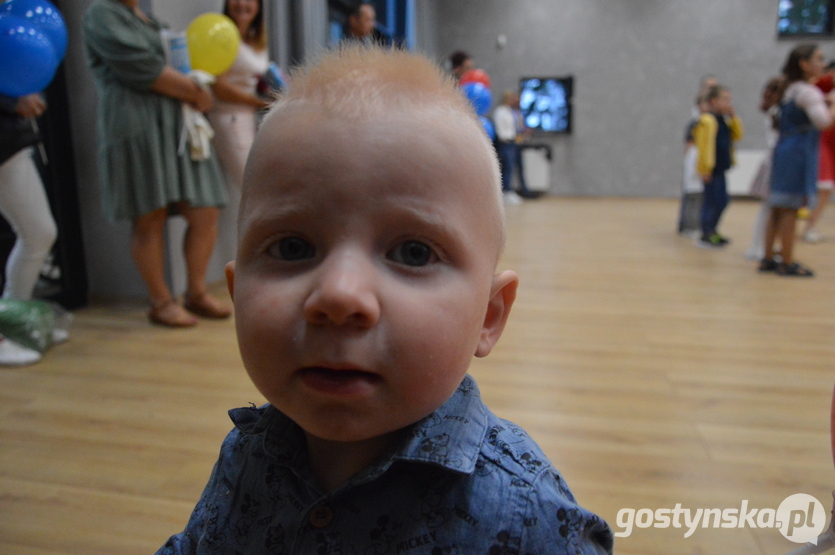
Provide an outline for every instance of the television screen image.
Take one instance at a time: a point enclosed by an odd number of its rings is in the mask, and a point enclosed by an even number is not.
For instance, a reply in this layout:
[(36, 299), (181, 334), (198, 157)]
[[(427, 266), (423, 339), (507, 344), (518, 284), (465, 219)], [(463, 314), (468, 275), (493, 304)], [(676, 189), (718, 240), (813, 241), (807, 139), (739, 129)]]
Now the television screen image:
[(826, 35), (832, 35), (832, 9), (833, 0), (780, 0), (778, 10), (778, 35), (783, 36)]
[(555, 133), (571, 133), (572, 111), (573, 76), (564, 77), (524, 78), (520, 79), (520, 109), (522, 113), (527, 127), (536, 132)]

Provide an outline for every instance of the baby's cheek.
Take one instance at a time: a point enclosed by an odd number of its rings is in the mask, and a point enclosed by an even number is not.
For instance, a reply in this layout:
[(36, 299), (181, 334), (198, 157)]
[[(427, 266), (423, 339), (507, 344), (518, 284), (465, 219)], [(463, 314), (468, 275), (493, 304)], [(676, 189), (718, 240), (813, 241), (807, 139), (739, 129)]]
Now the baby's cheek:
[(420, 349), (415, 351), (421, 355), (412, 360), (410, 366), (412, 370), (405, 386), (408, 398), (418, 399), (433, 410), (439, 406), (454, 392), (466, 373), (473, 357), (474, 348), (470, 345), (473, 341), (465, 337), (447, 332), (437, 334)]

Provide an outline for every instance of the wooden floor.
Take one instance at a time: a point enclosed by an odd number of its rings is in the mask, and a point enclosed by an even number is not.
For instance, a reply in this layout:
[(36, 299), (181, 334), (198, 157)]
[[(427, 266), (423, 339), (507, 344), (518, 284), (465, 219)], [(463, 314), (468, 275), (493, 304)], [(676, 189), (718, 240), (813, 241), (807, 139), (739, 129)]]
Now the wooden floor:
[[(757, 206), (754, 202), (735, 201), (726, 214), (723, 230), (735, 240), (725, 251), (702, 250), (674, 233), (677, 202), (670, 200), (548, 199), (509, 208), (509, 244), (500, 267), (517, 269), (523, 283), (506, 334), (490, 358), (475, 361), (472, 370), (492, 410), (528, 429), (564, 474), (581, 504), (605, 517), (617, 530), (616, 516), (621, 508), (738, 508), (745, 499), (751, 507), (776, 509), (785, 497), (799, 492), (814, 495), (828, 508), (835, 480), (829, 444), (829, 409), (835, 370), (835, 207), (826, 216), (822, 231), (833, 240), (817, 245), (799, 244), (797, 256), (820, 274), (810, 281), (758, 274), (743, 256)], [(221, 442), (230, 427), (226, 409), (263, 401), (241, 369), (232, 322), (203, 322), (197, 329), (173, 331), (149, 326), (139, 304), (97, 305), (77, 312), (71, 341), (52, 350), (37, 367), (0, 370), (0, 553), (7, 555), (84, 554), (149, 554), (182, 528), (210, 472)], [(775, 529), (699, 529), (687, 539), (683, 529), (634, 529), (630, 537), (617, 539), (615, 552), (624, 555), (781, 555), (796, 547)]]

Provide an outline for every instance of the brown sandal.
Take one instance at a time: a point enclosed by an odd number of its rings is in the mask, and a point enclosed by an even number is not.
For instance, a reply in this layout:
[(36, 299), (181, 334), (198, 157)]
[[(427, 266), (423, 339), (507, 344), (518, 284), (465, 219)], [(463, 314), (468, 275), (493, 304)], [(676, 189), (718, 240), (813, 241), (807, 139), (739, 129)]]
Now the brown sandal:
[(205, 318), (216, 319), (224, 319), (229, 317), (232, 312), (231, 308), (213, 297), (206, 292), (195, 295), (187, 294), (185, 298), (184, 308), (192, 313)]
[(178, 304), (172, 299), (161, 304), (151, 307), (148, 316), (151, 323), (163, 326), (177, 328), (185, 328), (195, 326), (198, 322), (196, 317)]

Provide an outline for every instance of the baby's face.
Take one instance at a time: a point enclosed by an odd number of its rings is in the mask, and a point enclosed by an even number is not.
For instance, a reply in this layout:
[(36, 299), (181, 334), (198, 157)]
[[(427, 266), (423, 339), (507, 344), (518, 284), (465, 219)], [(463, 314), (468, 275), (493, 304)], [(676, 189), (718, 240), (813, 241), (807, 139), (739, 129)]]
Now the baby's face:
[(486, 339), (485, 318), (490, 319), (489, 301), (497, 287), (493, 275), (499, 246), (498, 207), (490, 195), (490, 169), (467, 150), (466, 134), (437, 139), (438, 128), (449, 123), (437, 118), (376, 117), (358, 124), (325, 117), (320, 111), (292, 112), (268, 119), (255, 144), (247, 171), (240, 225), (240, 244), (235, 270), (229, 269), (241, 355), (250, 377), (266, 399), (317, 438), (336, 441), (358, 441), (384, 435), (418, 421), (444, 403), (459, 385), (475, 353), (486, 354), (497, 337)]

